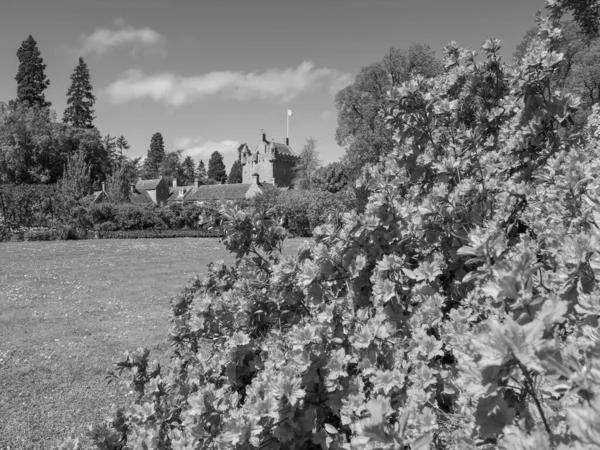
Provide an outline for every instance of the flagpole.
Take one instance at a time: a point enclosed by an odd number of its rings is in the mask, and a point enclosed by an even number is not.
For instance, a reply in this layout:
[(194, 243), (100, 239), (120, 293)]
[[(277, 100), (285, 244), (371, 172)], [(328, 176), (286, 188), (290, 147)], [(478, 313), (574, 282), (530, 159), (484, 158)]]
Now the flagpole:
[(290, 116), (289, 111), (290, 110), (286, 111), (286, 126), (287, 124), (286, 131), (286, 145), (289, 141), (289, 118)]

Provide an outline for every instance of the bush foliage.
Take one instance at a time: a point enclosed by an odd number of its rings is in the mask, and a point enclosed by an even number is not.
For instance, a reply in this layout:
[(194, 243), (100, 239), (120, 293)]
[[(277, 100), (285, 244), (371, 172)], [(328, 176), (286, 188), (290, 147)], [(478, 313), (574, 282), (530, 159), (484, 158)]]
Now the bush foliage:
[(316, 227), (324, 224), (332, 217), (340, 215), (355, 208), (354, 190), (348, 189), (334, 193), (322, 190), (286, 190), (274, 188), (268, 185), (263, 185), (263, 193), (246, 202), (242, 202), (241, 206), (253, 208), (258, 213), (281, 218), (282, 224), (292, 235), (304, 237), (312, 236), (313, 231)]
[(422, 449), (426, 448), (591, 449), (600, 447), (600, 336), (599, 332), (600, 220), (600, 111), (596, 106), (584, 137), (570, 134), (570, 119), (578, 100), (553, 88), (549, 81), (562, 56), (551, 50), (559, 32), (541, 18), (539, 38), (516, 69), (503, 64), (497, 40), (484, 43), (482, 60), (453, 44), (446, 46), (445, 73), (433, 79), (417, 77), (390, 92), (386, 117), (397, 148), (368, 172), (370, 199), (363, 214), (348, 213), (315, 229), (314, 242), (306, 244), (294, 258), (280, 256), (286, 233), (275, 218), (230, 207), (221, 211), (225, 246), (238, 257), (233, 268), (213, 262), (206, 278), (194, 280), (172, 303), (173, 358), (167, 370), (150, 361), (147, 349), (127, 353), (110, 374), (137, 392), (137, 401), (89, 433), (99, 448), (231, 449)]

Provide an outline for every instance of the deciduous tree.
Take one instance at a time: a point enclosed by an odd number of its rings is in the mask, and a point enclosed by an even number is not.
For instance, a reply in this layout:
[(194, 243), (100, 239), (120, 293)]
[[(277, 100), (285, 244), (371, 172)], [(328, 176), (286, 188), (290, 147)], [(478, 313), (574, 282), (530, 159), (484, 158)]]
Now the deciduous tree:
[(79, 57), (79, 62), (71, 76), (71, 84), (67, 93), (67, 107), (64, 112), (63, 121), (76, 127), (85, 128), (89, 128), (93, 127), (94, 113), (93, 107), (95, 103), (96, 99), (92, 92), (93, 88), (91, 83), (89, 69), (83, 58)]
[(184, 180), (185, 177), (183, 167), (181, 161), (181, 155), (184, 150), (178, 150), (166, 153), (159, 167), (159, 171), (160, 175), (162, 175), (166, 182), (170, 185), (173, 179), (175, 178), (179, 181), (180, 180)]
[(600, 19), (600, 0), (546, 0), (546, 7), (550, 10), (552, 18), (559, 19), (565, 14), (571, 13), (574, 19), (579, 25), (586, 35), (590, 37), (596, 37), (599, 35)]
[(126, 203), (130, 201), (130, 175), (129, 170), (126, 164), (120, 164), (114, 166), (112, 173), (106, 178), (106, 192), (110, 201), (113, 203)]
[(294, 168), (294, 185), (299, 189), (311, 189), (314, 183), (314, 179), (316, 172), (321, 165), (317, 149), (317, 140), (313, 137), (308, 137), (298, 156), (298, 160)]
[(59, 183), (60, 189), (65, 196), (74, 200), (78, 200), (86, 196), (90, 193), (92, 187), (90, 174), (91, 168), (87, 162), (86, 157), (83, 151), (79, 149), (79, 151), (69, 156), (65, 166), (62, 178)]
[(314, 187), (318, 189), (334, 193), (344, 190), (350, 183), (350, 178), (348, 175), (348, 171), (342, 162), (333, 162), (317, 170), (314, 177)]
[(426, 45), (416, 44), (405, 50), (391, 48), (382, 61), (370, 65), (361, 69), (353, 83), (336, 94), (335, 103), (338, 113), (338, 122), (336, 132), (336, 140), (339, 145), (346, 147), (345, 162), (351, 176), (354, 180), (366, 165), (377, 162), (381, 156), (389, 153), (395, 147), (391, 130), (385, 126), (384, 115), (388, 91), (416, 75), (431, 77), (441, 73), (441, 63), (437, 60), (433, 51)]
[[(553, 86), (563, 88), (581, 97), (581, 103), (578, 112), (572, 118), (579, 129), (586, 124), (587, 117), (591, 111), (592, 106), (600, 100), (600, 36), (586, 36), (582, 31), (578, 23), (573, 20), (565, 20), (561, 25), (561, 36), (554, 41), (552, 50), (562, 55), (562, 59), (556, 70), (549, 76), (549, 81)], [(514, 53), (514, 57), (517, 62), (521, 62), (529, 47), (536, 44), (540, 40), (536, 27), (528, 30)]]

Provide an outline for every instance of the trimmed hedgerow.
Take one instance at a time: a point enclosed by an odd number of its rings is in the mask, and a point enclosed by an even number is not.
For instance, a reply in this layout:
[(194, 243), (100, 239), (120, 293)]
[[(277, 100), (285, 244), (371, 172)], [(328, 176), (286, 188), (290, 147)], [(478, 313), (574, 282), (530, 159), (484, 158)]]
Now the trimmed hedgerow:
[(94, 233), (94, 236), (103, 239), (138, 239), (149, 238), (153, 239), (158, 238), (172, 238), (195, 237), (222, 237), (222, 232), (217, 229), (206, 230), (200, 229), (194, 229), (167, 230), (138, 230), (116, 231), (101, 231)]

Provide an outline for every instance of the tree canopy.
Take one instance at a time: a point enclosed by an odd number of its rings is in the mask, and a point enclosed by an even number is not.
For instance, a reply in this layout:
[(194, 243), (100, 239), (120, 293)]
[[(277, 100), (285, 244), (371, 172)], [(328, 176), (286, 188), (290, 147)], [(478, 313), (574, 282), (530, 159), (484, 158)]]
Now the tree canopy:
[(181, 184), (190, 185), (194, 182), (195, 176), (195, 164), (191, 156), (187, 155), (182, 164), (182, 177)]
[(157, 132), (153, 134), (144, 164), (144, 177), (148, 179), (158, 178), (160, 167), (166, 155), (163, 138), (161, 132)]
[(312, 188), (315, 180), (315, 176), (317, 171), (321, 165), (317, 148), (317, 140), (313, 137), (307, 138), (305, 143), (298, 155), (298, 160), (294, 167), (294, 178), (293, 183), (296, 188), (304, 190)]
[[(583, 32), (578, 23), (573, 20), (565, 20), (561, 25), (561, 35), (553, 43), (553, 50), (562, 54), (562, 58), (556, 70), (550, 76), (550, 80), (553, 85), (564, 89), (579, 96), (581, 100), (580, 109), (572, 117), (579, 129), (585, 125), (592, 106), (600, 101), (600, 36), (588, 36)], [(536, 44), (539, 38), (536, 27), (528, 30), (514, 53), (515, 60), (521, 62), (529, 47)]]
[(195, 176), (196, 178), (203, 179), (207, 177), (207, 174), (205, 165), (203, 160), (200, 160), (198, 164), (197, 168), (195, 172)]
[(93, 88), (91, 84), (89, 68), (81, 56), (77, 65), (71, 77), (71, 84), (67, 93), (67, 107), (64, 112), (63, 121), (76, 127), (85, 128), (89, 128), (93, 127), (94, 113), (93, 107), (95, 103), (96, 99), (92, 92)]
[(228, 184), (231, 184), (242, 183), (243, 179), (243, 170), (242, 165), (239, 159), (232, 164), (228, 178)]
[(17, 82), (17, 100), (20, 102), (25, 102), (29, 105), (44, 108), (51, 106), (51, 102), (47, 101), (45, 97), (44, 91), (51, 84), (45, 73), (46, 66), (43, 62), (37, 43), (30, 34), (27, 39), (23, 42), (17, 52), (19, 63), (18, 71), (15, 78)]
[(335, 97), (335, 105), (338, 112), (338, 120), (336, 132), (336, 140), (339, 145), (346, 147), (345, 161), (348, 169), (353, 178), (357, 177), (365, 166), (376, 162), (394, 148), (394, 142), (391, 130), (386, 127), (383, 113), (385, 110), (388, 91), (416, 75), (432, 77), (440, 73), (442, 66), (431, 49), (427, 45), (416, 44), (404, 50), (391, 48), (382, 60), (361, 69), (352, 84), (338, 92)]
[(221, 153), (215, 150), (211, 155), (208, 165), (207, 176), (208, 178), (213, 179), (223, 184), (227, 182), (227, 177), (226, 168)]

